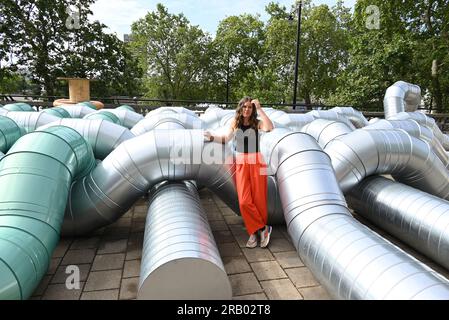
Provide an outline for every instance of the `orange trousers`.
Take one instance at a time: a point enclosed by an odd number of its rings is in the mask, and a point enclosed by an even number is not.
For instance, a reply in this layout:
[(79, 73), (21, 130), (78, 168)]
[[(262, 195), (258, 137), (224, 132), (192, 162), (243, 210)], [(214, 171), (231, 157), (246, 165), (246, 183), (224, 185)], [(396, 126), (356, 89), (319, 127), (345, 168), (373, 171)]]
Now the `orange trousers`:
[(264, 162), (263, 157), (261, 153), (238, 153), (236, 156), (236, 187), (238, 196), (240, 211), (247, 231), (249, 235), (253, 234), (259, 229), (263, 228), (267, 223), (267, 179), (266, 170), (267, 166)]

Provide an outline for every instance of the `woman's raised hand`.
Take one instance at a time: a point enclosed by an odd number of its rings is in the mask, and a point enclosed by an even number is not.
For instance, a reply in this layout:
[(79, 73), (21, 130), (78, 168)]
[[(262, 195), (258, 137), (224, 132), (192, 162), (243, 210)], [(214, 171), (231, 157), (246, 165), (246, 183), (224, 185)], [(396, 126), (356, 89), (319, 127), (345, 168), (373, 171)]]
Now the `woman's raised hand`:
[(205, 141), (213, 141), (213, 136), (209, 131), (205, 130), (203, 134), (204, 134), (204, 137)]
[(250, 102), (255, 105), (257, 110), (261, 109), (261, 105), (258, 99), (254, 99)]

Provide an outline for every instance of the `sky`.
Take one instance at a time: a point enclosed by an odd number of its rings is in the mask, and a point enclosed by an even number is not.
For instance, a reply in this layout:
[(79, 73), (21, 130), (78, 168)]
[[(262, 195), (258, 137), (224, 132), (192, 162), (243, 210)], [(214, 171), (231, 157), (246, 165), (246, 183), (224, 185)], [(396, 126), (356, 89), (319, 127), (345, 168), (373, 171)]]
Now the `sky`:
[[(268, 16), (265, 12), (265, 6), (270, 2), (277, 2), (289, 8), (296, 1), (292, 0), (158, 0), (97, 0), (91, 7), (93, 14), (90, 20), (99, 20), (110, 28), (105, 32), (116, 33), (119, 38), (123, 40), (123, 34), (129, 34), (131, 30), (131, 23), (145, 16), (148, 11), (155, 11), (157, 3), (161, 3), (167, 8), (169, 13), (176, 14), (183, 13), (192, 25), (197, 25), (204, 31), (208, 32), (214, 37), (219, 22), (228, 16), (239, 15), (243, 13), (260, 14), (263, 21), (267, 20)], [(312, 0), (315, 5), (325, 4), (332, 6), (336, 4), (337, 0)], [(345, 0), (344, 2), (347, 7), (353, 7), (356, 0)]]

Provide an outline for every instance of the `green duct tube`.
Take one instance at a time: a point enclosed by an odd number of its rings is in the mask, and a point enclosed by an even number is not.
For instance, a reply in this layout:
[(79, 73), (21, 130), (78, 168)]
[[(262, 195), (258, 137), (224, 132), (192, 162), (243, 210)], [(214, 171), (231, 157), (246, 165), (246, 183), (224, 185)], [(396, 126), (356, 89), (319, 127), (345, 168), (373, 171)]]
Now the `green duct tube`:
[(5, 109), (9, 111), (37, 111), (28, 104), (24, 103), (14, 103), (12, 104), (8, 104), (2, 107)]
[(18, 140), (0, 162), (0, 300), (13, 299), (26, 299), (30, 297), (47, 271), (52, 254), (59, 240), (60, 230), (63, 219), (70, 187), (73, 181), (86, 175), (96, 166), (91, 147), (75, 130), (67, 127), (59, 126), (29, 133)]
[(52, 115), (56, 116), (60, 118), (71, 118), (70, 113), (65, 110), (65, 109), (57, 107), (53, 107), (53, 108), (44, 109), (42, 112), (48, 113)]
[(93, 109), (96, 110), (97, 110), (96, 106), (90, 102), (89, 101), (86, 101), (78, 103), (79, 105), (83, 105)]
[(114, 114), (105, 110), (101, 110), (96, 112), (88, 114), (89, 115), (84, 116), (84, 119), (97, 120), (95, 119), (104, 120), (120, 125), (122, 125), (122, 124), (119, 118)]
[(15, 121), (7, 117), (0, 116), (0, 152), (5, 153), (9, 150), (14, 143), (26, 132), (18, 126)]
[(129, 110), (135, 112), (134, 108), (128, 105), (122, 105), (116, 108), (117, 109), (124, 109)]

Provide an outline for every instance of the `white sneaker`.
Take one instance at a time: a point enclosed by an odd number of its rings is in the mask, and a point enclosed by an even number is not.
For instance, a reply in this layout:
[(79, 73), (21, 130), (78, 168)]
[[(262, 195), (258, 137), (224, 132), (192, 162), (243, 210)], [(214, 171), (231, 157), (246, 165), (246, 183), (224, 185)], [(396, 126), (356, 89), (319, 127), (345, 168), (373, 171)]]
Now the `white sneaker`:
[(261, 237), (260, 247), (263, 248), (267, 247), (269, 243), (270, 237), (272, 231), (272, 227), (270, 226), (265, 226), (264, 230), (262, 230), (260, 235)]
[(249, 248), (255, 248), (257, 245), (257, 236), (255, 232), (254, 234), (250, 235), (250, 236), (247, 242), (246, 247)]

